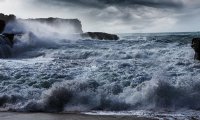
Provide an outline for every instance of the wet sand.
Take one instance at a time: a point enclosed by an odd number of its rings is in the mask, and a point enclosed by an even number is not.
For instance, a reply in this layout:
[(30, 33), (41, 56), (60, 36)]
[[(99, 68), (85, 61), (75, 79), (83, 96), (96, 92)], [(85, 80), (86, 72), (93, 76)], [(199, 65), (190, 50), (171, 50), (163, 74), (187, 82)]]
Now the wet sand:
[(5, 112), (0, 112), (0, 120), (156, 120), (154, 119), (146, 118), (142, 118), (134, 116), (106, 116), (92, 115), (76, 114), (60, 114), (44, 113), (21, 113)]

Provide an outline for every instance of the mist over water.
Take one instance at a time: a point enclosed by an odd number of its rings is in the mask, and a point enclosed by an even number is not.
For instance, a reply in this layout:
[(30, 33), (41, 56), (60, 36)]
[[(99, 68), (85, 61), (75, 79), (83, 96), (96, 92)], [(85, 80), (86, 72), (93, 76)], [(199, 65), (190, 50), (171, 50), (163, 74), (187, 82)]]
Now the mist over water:
[[(4, 33), (16, 33), (14, 47), (12, 50), (12, 55), (14, 58), (19, 57), (29, 58), (30, 57), (36, 57), (46, 53), (42, 51), (46, 49), (44, 48), (52, 49), (56, 49), (62, 46), (69, 41), (74, 41), (80, 39), (80, 34), (77, 34), (75, 29), (74, 26), (69, 23), (62, 23), (64, 22), (58, 20), (54, 23), (41, 22), (32, 20), (20, 20), (20, 19), (13, 22), (8, 23), (4, 31)], [(28, 53), (31, 52), (33, 53)]]
[(142, 110), (150, 110), (157, 111), (161, 110), (174, 111), (185, 109), (198, 111), (200, 108), (200, 77), (198, 73), (200, 72), (200, 63), (193, 59), (194, 53), (190, 46), (192, 38), (198, 36), (198, 33), (187, 33), (129, 34), (120, 34), (120, 41), (102, 41), (86, 39), (82, 39), (78, 36), (69, 37), (55, 30), (49, 29), (43, 33), (31, 26), (38, 24), (46, 29), (47, 26), (39, 23), (31, 23), (29, 28), (30, 32), (16, 38), (16, 42), (12, 51), (13, 57), (10, 59), (0, 59), (0, 107), (2, 111), (44, 112), (57, 112), (80, 111), (121, 111)]

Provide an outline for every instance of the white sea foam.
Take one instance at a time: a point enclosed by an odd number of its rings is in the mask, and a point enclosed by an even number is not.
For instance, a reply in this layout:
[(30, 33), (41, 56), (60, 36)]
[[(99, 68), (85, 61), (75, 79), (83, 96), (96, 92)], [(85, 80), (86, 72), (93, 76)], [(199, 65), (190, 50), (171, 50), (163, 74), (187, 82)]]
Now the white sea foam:
[(148, 112), (139, 112), (142, 111), (157, 111), (168, 110), (177, 111), (181, 109), (194, 110), (199, 110), (200, 106), (199, 102), (200, 98), (200, 77), (198, 73), (200, 72), (200, 65), (198, 61), (193, 60), (193, 51), (190, 46), (190, 42), (193, 37), (193, 32), (186, 36), (180, 35), (151, 35), (145, 36), (147, 40), (137, 40), (138, 35), (123, 35), (119, 41), (105, 41), (78, 39), (74, 40), (70, 38), (63, 41), (66, 37), (41, 39), (45, 37), (38, 36), (32, 32), (19, 37), (13, 49), (14, 56), (9, 60), (1, 60), (0, 65), (0, 94), (0, 107), (12, 111), (48, 112), (86, 111), (103, 111), (103, 114), (113, 114), (105, 111), (126, 111), (124, 112), (113, 112), (119, 114), (126, 115), (128, 111), (137, 111), (130, 113), (134, 115), (149, 114)]

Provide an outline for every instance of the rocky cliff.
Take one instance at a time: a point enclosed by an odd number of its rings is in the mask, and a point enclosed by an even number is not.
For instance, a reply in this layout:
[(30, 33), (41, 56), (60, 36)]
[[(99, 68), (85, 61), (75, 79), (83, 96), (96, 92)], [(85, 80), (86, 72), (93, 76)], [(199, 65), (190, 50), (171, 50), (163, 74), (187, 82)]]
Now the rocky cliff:
[(0, 33), (2, 33), (6, 25), (6, 23), (7, 23), (16, 19), (17, 18), (13, 15), (5, 15), (1, 13), (0, 14)]
[(84, 38), (88, 38), (100, 40), (118, 40), (119, 38), (118, 36), (114, 34), (110, 34), (101, 32), (89, 32), (83, 33), (81, 22), (77, 19), (69, 19), (55, 18), (49, 17), (51, 18), (42, 18), (28, 19), (24, 19), (16, 18), (16, 16), (14, 15), (8, 15), (0, 14), (0, 33), (4, 33), (13, 34), (21, 34), (25, 33), (32, 32), (35, 34), (46, 34), (50, 33), (69, 34), (79, 34)]
[(16, 16), (11, 14), (12, 15), (7, 15), (0, 13), (0, 20), (2, 20), (7, 23), (11, 21), (16, 20)]
[[(17, 16), (13, 15), (8, 15), (0, 14), (0, 32), (2, 32), (5, 26), (4, 24), (8, 24), (10, 22), (17, 21), (24, 22), (28, 23), (26, 22), (37, 22), (44, 23), (51, 26), (52, 27), (57, 27), (55, 28), (62, 27), (63, 32), (64, 31), (69, 31), (70, 29), (70, 33), (83, 33), (81, 22), (80, 20), (76, 19), (69, 19), (55, 18), (49, 17), (51, 18), (44, 18), (28, 19), (19, 19), (15, 17)], [(19, 27), (19, 25), (14, 26), (13, 24), (12, 27)], [(19, 29), (17, 28), (12, 28), (15, 29)]]

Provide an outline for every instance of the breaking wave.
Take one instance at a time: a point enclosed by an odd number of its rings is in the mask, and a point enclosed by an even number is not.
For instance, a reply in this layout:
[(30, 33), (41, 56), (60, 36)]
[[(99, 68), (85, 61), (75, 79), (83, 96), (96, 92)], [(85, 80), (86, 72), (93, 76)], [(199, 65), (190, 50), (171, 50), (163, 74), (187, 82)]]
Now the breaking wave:
[[(80, 39), (80, 35), (75, 33), (73, 27), (69, 25), (68, 24), (68, 28), (66, 28), (66, 25), (61, 26), (57, 26), (52, 23), (53, 24), (50, 24), (43, 22), (27, 20), (16, 20), (16, 21), (8, 23), (5, 28), (4, 33), (15, 33), (16, 35), (14, 41), (14, 45), (12, 50), (10, 50), (11, 53), (13, 58), (29, 58), (41, 56), (44, 56), (46, 52), (45, 50), (48, 49), (58, 49), (63, 46), (63, 44), (67, 43), (67, 42), (76, 40)], [(11, 56), (6, 53), (7, 50), (2, 48), (5, 48), (5, 44), (1, 47), (3, 50), (0, 50), (3, 54), (4, 52), (6, 54), (0, 55), (4, 58), (8, 58), (3, 56)]]
[(172, 85), (168, 83), (160, 81), (153, 82), (151, 81), (145, 82), (141, 84), (134, 88), (130, 87), (125, 88), (121, 85), (109, 85), (101, 86), (98, 82), (90, 80), (84, 82), (70, 81), (62, 83), (58, 83), (48, 90), (47, 90), (41, 94), (41, 98), (37, 100), (28, 100), (22, 96), (18, 95), (2, 95), (0, 98), (0, 106), (5, 109), (10, 111), (37, 112), (55, 112), (88, 111), (95, 110), (108, 111), (143, 110), (150, 110), (154, 109), (157, 110), (161, 110), (165, 109), (172, 110), (186, 109), (199, 110), (200, 108), (199, 99), (200, 101), (200, 88), (199, 90), (200, 83), (194, 83), (194, 85), (189, 86), (182, 86)]
[[(1, 111), (43, 112), (94, 111), (92, 110), (111, 111), (149, 110), (174, 110), (185, 109), (200, 110), (200, 78), (199, 80), (200, 65), (198, 61), (193, 60), (193, 51), (190, 46), (191, 38), (198, 36), (197, 33), (141, 34), (124, 34), (120, 35), (121, 39), (118, 41), (103, 41), (82, 39), (76, 35), (72, 37), (66, 36), (62, 34), (55, 35), (53, 30), (42, 33), (25, 25), (31, 31), (16, 38), (16, 42), (12, 50), (13, 58), (6, 60), (0, 60), (0, 105)], [(46, 25), (43, 26), (39, 23), (33, 23), (32, 27), (38, 24), (46, 29)], [(43, 60), (51, 60), (44, 62)]]

